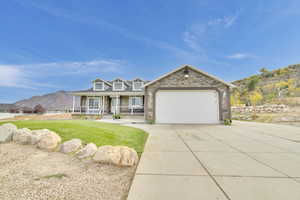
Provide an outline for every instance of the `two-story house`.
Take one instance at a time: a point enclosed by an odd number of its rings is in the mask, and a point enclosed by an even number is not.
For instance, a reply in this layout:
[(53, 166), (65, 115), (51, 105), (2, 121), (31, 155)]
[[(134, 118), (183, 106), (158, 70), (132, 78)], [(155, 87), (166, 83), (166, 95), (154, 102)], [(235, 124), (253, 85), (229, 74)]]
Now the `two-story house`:
[(87, 90), (77, 91), (72, 92), (74, 98), (73, 101), (73, 113), (92, 114), (121, 114), (144, 114), (144, 85), (148, 82), (138, 78), (131, 80), (125, 80), (118, 78), (112, 81), (106, 81), (101, 79), (97, 79), (91, 82), (93, 87)]

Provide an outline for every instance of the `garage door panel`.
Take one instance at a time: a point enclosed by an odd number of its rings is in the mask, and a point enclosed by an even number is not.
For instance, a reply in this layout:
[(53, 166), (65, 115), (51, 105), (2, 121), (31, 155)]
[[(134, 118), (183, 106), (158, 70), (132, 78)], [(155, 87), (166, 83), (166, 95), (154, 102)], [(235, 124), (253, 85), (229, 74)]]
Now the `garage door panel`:
[(156, 97), (156, 122), (159, 123), (219, 123), (219, 113), (218, 92), (210, 90), (208, 91), (193, 90), (193, 91), (188, 90), (172, 91), (166, 91), (162, 90), (157, 92)]

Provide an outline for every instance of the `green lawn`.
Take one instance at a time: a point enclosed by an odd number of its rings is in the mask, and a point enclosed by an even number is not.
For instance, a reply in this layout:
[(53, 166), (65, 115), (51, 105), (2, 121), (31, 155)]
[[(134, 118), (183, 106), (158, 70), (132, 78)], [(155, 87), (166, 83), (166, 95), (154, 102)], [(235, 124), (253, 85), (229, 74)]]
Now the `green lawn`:
[[(28, 128), (32, 130), (41, 129), (48, 129), (53, 131), (60, 135), (63, 141), (69, 140), (73, 138), (79, 138), (85, 143), (94, 142), (97, 146), (108, 145), (122, 145), (130, 147), (135, 149), (139, 153), (143, 152), (144, 147), (148, 134), (140, 129), (124, 126), (116, 124), (96, 122), (92, 121), (80, 120), (43, 120), (39, 121), (33, 120), (27, 120), (25, 121), (17, 121), (9, 122), (15, 124), (19, 128)], [(9, 123), (7, 122), (1, 122), (0, 125), (4, 123)]]

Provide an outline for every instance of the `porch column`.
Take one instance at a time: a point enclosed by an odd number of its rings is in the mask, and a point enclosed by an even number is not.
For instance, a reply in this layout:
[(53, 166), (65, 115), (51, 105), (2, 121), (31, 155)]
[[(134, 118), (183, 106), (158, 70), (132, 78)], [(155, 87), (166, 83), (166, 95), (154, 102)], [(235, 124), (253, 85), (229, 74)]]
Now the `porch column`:
[(76, 101), (75, 96), (73, 96), (73, 107), (72, 111), (74, 114), (75, 110), (75, 99)]
[(104, 114), (105, 110), (105, 96), (102, 96), (102, 114)]
[(119, 96), (116, 96), (116, 103), (115, 114), (119, 114), (119, 109), (118, 111), (119, 105), (119, 100), (120, 100)]
[(86, 111), (88, 115), (89, 113), (89, 97), (87, 97), (86, 106)]

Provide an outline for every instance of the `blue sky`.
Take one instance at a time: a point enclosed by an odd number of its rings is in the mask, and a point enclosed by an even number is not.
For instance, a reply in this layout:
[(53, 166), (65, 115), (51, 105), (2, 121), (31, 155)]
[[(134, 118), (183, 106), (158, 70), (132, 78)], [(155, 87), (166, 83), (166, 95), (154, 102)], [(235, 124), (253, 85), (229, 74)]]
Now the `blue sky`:
[(256, 0), (250, 1), (188, 0), (184, 1), (164, 0), (132, 0), (128, 1), (72, 0), (11, 0), (1, 2), (0, 14), (0, 102), (12, 103), (18, 100), (59, 90), (75, 90), (89, 88), (92, 80), (98, 77), (107, 80), (119, 77), (126, 79), (140, 77), (147, 80), (151, 80), (183, 64), (190, 64), (227, 81), (233, 81), (257, 73), (260, 68), (265, 67), (272, 69), (292, 64), (299, 63), (300, 41), (300, 2), (296, 0)]

